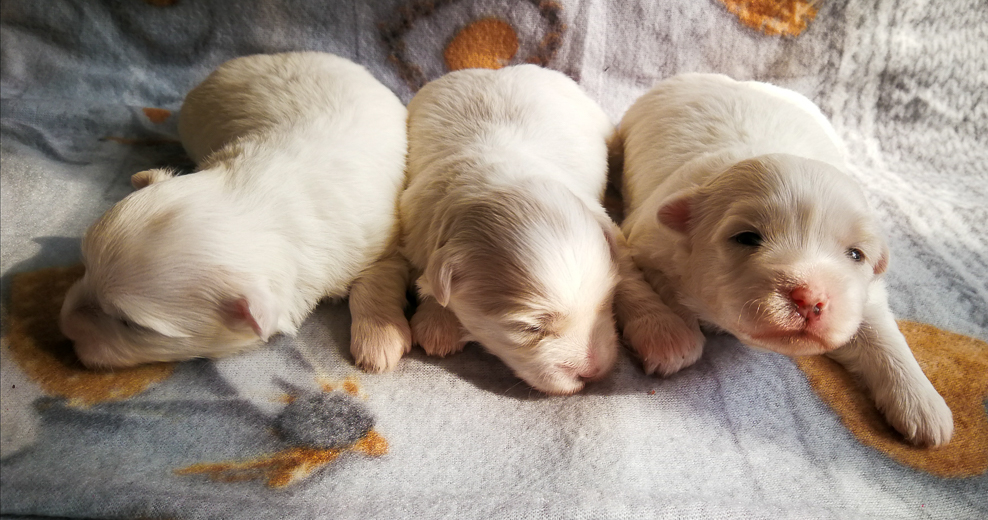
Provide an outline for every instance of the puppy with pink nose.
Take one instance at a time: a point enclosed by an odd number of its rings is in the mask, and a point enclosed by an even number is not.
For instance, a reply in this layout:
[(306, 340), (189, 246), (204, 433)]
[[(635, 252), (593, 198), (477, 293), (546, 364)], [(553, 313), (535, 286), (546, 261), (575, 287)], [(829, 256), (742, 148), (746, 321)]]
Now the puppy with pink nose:
[[(414, 267), (420, 303), (411, 321), (413, 340), (431, 355), (444, 356), (460, 350), (467, 341), (477, 341), (506, 363), (519, 377), (537, 389), (552, 394), (571, 394), (583, 388), (585, 381), (602, 378), (615, 363), (618, 341), (612, 308), (613, 293), (618, 279), (616, 230), (601, 205), (607, 170), (607, 142), (615, 130), (606, 115), (567, 76), (529, 64), (497, 70), (466, 70), (453, 72), (424, 86), (409, 104), (409, 186), (401, 197), (402, 251)], [(368, 344), (354, 357), (368, 370), (391, 368), (404, 351), (383, 343)]]
[(671, 374), (695, 362), (703, 352), (704, 338), (699, 327), (702, 322), (731, 333), (748, 345), (788, 355), (826, 354), (857, 375), (891, 425), (915, 445), (940, 445), (949, 442), (953, 431), (952, 413), (916, 362), (889, 309), (882, 275), (889, 264), (889, 248), (859, 186), (849, 177), (837, 134), (815, 105), (797, 93), (759, 82), (738, 82), (721, 75), (687, 74), (664, 80), (634, 103), (622, 120), (619, 131), (624, 150), (623, 190), (628, 216), (622, 225), (640, 274), (625, 282), (629, 289), (619, 292), (615, 307), (625, 338), (642, 360), (647, 373)]

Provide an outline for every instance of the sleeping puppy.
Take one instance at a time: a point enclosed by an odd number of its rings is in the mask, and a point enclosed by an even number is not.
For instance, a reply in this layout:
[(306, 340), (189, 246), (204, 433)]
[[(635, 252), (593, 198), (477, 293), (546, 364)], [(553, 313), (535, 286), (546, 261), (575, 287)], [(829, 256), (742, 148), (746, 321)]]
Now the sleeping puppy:
[(121, 367), (147, 362), (223, 356), (249, 348), (279, 333), (293, 333), (322, 297), (344, 297), (353, 284), (350, 302), (356, 328), (410, 349), (410, 329), (403, 313), (404, 295), (374, 287), (383, 271), (389, 281), (408, 272), (407, 263), (397, 254), (397, 198), (404, 181), (406, 110), (398, 98), (360, 66), (333, 55), (318, 53), (290, 53), (242, 57), (225, 63), (188, 94), (180, 114), (179, 132), (189, 156), (199, 164), (199, 172), (178, 178), (165, 169), (136, 173), (131, 181), (138, 190), (111, 208), (87, 231), (82, 244), (86, 275), (69, 290), (61, 312), (60, 329), (70, 338), (81, 361), (91, 367)]
[[(531, 65), (492, 70), (456, 71), (426, 85), (409, 103), (409, 186), (401, 198), (402, 250), (418, 274), (419, 305), (411, 322), (414, 340), (430, 355), (444, 356), (460, 350), (467, 341), (478, 341), (502, 360), (521, 378), (537, 389), (554, 395), (578, 392), (587, 380), (601, 379), (616, 362), (617, 341), (611, 298), (619, 275), (615, 261), (616, 231), (599, 202), (606, 183), (607, 143), (614, 131), (606, 115), (567, 76)], [(389, 368), (402, 352), (379, 348), (367, 350), (363, 366)]]
[(797, 93), (763, 83), (734, 81), (722, 75), (688, 74), (663, 81), (637, 101), (624, 116), (619, 129), (625, 152), (622, 184), (629, 216), (623, 225), (635, 261), (643, 273), (636, 290), (621, 293), (615, 307), (627, 341), (642, 359), (647, 373), (670, 374), (698, 360), (704, 341), (698, 325), (702, 322), (731, 333), (748, 345), (788, 355), (827, 354), (860, 378), (891, 425), (915, 445), (947, 444), (954, 430), (951, 411), (920, 369), (889, 311), (883, 278), (890, 256), (879, 225), (858, 185), (848, 175), (837, 135), (816, 106)]

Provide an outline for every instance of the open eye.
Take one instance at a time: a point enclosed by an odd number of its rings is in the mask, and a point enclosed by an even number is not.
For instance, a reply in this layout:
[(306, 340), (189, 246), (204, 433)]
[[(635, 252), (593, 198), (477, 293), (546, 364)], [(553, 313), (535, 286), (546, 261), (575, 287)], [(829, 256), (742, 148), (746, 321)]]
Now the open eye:
[(749, 232), (740, 233), (732, 237), (733, 240), (742, 245), (752, 247), (756, 247), (761, 245), (763, 239), (761, 235), (755, 232)]
[(863, 252), (859, 249), (855, 248), (851, 248), (847, 250), (847, 256), (856, 262), (860, 262), (864, 260), (864, 256)]

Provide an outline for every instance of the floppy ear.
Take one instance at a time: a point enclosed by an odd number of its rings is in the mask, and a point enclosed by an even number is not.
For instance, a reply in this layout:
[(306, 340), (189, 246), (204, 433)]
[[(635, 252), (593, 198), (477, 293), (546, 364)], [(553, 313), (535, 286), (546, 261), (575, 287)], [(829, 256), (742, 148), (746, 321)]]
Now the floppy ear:
[(617, 262), (619, 257), (618, 245), (618, 235), (624, 236), (620, 229), (614, 221), (605, 213), (591, 212), (601, 228), (610, 250), (612, 261)]
[(874, 265), (873, 270), (874, 274), (877, 275), (883, 274), (886, 270), (889, 262), (890, 252), (887, 244), (885, 240), (881, 240), (879, 245), (880, 249), (880, 253), (878, 259)]
[(449, 246), (444, 246), (435, 252), (430, 258), (424, 273), (416, 282), (422, 292), (435, 298), (440, 305), (444, 307), (448, 305), (452, 289), (454, 275), (460, 260), (450, 252)]
[(273, 335), (278, 332), (278, 324), (281, 312), (279, 306), (270, 292), (258, 286), (247, 293), (227, 303), (228, 318), (234, 323), (247, 325), (265, 342)]
[(151, 184), (170, 179), (176, 175), (173, 171), (166, 169), (152, 169), (136, 173), (131, 176), (131, 183), (134, 188), (139, 190)]
[(657, 218), (660, 223), (679, 233), (685, 234), (689, 232), (692, 224), (695, 196), (695, 190), (686, 190), (677, 193), (665, 200), (660, 207), (657, 214)]

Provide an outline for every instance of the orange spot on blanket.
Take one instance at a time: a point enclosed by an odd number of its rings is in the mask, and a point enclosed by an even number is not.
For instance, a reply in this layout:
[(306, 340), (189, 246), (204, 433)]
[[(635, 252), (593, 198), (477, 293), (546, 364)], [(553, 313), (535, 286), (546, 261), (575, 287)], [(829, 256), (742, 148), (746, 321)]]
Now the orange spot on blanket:
[(501, 19), (487, 18), (472, 23), (464, 28), (453, 38), (444, 51), (444, 58), (448, 69), (452, 71), (470, 68), (477, 68), (498, 69), (504, 67), (516, 55), (519, 45), (517, 35), (512, 27)]
[(324, 449), (297, 447), (284, 450), (252, 460), (237, 462), (205, 463), (192, 465), (174, 471), (179, 475), (188, 475), (203, 474), (215, 481), (224, 482), (234, 482), (259, 479), (263, 479), (269, 487), (278, 488), (284, 487), (304, 479), (320, 468), (334, 461), (343, 453), (347, 451), (357, 452), (374, 457), (382, 456), (388, 452), (388, 442), (380, 435), (372, 430), (350, 447), (341, 449)]
[(943, 331), (932, 326), (901, 320), (899, 326), (920, 365), (953, 412), (955, 430), (952, 440), (946, 445), (935, 449), (911, 446), (887, 424), (869, 397), (842, 366), (823, 356), (796, 357), (797, 366), (804, 372), (815, 391), (840, 417), (842, 421), (861, 442), (881, 451), (902, 464), (943, 477), (968, 477), (983, 474), (988, 470), (988, 417), (984, 403), (988, 395), (988, 344), (976, 339)]
[[(448, 36), (444, 33), (435, 34), (424, 43), (426, 47), (412, 50), (406, 36), (420, 20), (443, 15), (437, 14), (454, 5), (464, 3), (463, 0), (411, 0), (395, 8), (387, 18), (378, 23), (379, 34), (386, 48), (388, 61), (397, 67), (398, 74), (412, 90), (418, 90), (430, 79), (425, 76), (421, 64), (412, 60), (412, 54), (431, 56), (438, 50), (430, 47), (438, 41), (449, 42), (443, 50), (444, 60), (449, 70), (468, 68), (502, 68), (512, 59), (547, 67), (562, 45), (566, 29), (562, 6), (553, 0), (527, 0), (528, 7), (518, 5), (510, 8), (529, 9), (533, 6), (538, 14), (537, 26), (521, 33), (501, 19), (493, 18), (491, 14), (471, 23), (454, 35)], [(530, 56), (515, 58), (519, 45), (519, 39), (535, 45)], [(540, 32), (543, 36), (536, 43), (534, 39)]]
[(356, 376), (349, 376), (341, 382), (333, 381), (327, 378), (323, 377), (318, 378), (317, 381), (323, 391), (328, 393), (340, 389), (352, 396), (361, 396), (361, 391), (358, 380)]
[(149, 120), (156, 124), (164, 123), (171, 115), (171, 111), (165, 109), (146, 107), (142, 109), (144, 113)]
[(812, 2), (801, 0), (718, 0), (745, 25), (768, 35), (799, 36), (806, 28), (808, 23), (815, 18), (817, 11)]
[(174, 364), (164, 363), (110, 371), (97, 371), (86, 369), (76, 358), (69, 340), (62, 335), (58, 327), (58, 318), (65, 295), (71, 285), (84, 274), (84, 266), (78, 265), (73, 267), (53, 268), (18, 274), (13, 278), (8, 333), (4, 339), (14, 360), (27, 376), (36, 381), (45, 393), (68, 398), (71, 406), (86, 406), (101, 402), (123, 400), (142, 392), (151, 385), (172, 375)]

